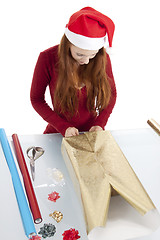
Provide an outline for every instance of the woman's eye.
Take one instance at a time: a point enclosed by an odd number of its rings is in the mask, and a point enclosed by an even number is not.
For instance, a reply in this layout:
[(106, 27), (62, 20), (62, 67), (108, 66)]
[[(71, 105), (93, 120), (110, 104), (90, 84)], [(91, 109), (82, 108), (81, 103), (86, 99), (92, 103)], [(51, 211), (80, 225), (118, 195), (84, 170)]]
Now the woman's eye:
[[(85, 55), (78, 53), (75, 54), (79, 57), (84, 57)], [(93, 55), (87, 57), (91, 58), (94, 58), (96, 55), (97, 54), (93, 54)]]
[(82, 54), (78, 54), (77, 52), (77, 56), (82, 57), (83, 55)]

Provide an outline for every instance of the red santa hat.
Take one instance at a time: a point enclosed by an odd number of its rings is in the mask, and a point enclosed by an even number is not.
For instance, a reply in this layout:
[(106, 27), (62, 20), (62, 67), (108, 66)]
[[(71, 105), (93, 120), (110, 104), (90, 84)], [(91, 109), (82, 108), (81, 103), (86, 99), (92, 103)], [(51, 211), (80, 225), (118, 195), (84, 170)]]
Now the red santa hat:
[(86, 7), (78, 11), (71, 16), (67, 25), (66, 24), (65, 34), (69, 41), (74, 45), (80, 48), (90, 50), (97, 50), (103, 47), (106, 41), (108, 41), (109, 45), (109, 47), (112, 47), (112, 41), (115, 28), (115, 26), (113, 22), (110, 18), (94, 9), (90, 7)]

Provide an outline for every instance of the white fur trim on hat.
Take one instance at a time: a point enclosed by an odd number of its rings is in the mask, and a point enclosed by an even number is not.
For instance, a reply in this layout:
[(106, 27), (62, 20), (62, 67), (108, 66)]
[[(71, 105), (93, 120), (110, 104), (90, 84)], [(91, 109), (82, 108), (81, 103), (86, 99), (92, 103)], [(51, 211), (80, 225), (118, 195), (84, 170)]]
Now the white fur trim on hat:
[(70, 31), (68, 28), (65, 28), (65, 34), (69, 41), (74, 45), (82, 49), (91, 50), (97, 50), (101, 48), (105, 45), (106, 39), (107, 38), (108, 38), (107, 34), (105, 37), (95, 38), (88, 37), (78, 34), (75, 33)]

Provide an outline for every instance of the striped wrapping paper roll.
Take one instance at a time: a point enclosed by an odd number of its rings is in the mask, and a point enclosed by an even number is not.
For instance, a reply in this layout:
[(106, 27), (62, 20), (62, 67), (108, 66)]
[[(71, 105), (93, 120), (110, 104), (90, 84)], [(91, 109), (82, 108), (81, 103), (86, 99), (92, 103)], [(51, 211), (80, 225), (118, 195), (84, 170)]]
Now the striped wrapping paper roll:
[(160, 126), (154, 119), (150, 119), (146, 122), (155, 130), (156, 133), (160, 135)]

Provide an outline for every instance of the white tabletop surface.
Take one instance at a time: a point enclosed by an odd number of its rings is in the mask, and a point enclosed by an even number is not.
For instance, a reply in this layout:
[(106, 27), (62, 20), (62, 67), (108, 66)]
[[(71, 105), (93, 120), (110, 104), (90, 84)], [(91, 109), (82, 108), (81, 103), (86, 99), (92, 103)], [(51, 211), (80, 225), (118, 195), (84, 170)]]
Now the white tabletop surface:
[[(160, 181), (160, 136), (148, 127), (147, 129), (124, 130), (114, 131), (110, 131), (119, 145), (138, 177), (157, 208), (157, 210), (148, 213), (143, 217), (138, 214), (134, 209), (119, 196), (111, 198), (111, 200), (106, 227), (94, 229), (88, 236), (88, 240), (117, 240), (125, 240), (129, 239), (144, 240), (160, 240), (160, 193), (159, 189)], [(59, 134), (51, 134), (47, 135), (26, 135), (24, 136), (18, 135), (27, 164), (28, 166), (29, 160), (26, 155), (27, 148), (33, 146), (41, 146), (45, 151), (44, 155), (37, 159), (36, 166), (36, 179), (34, 185), (37, 198), (41, 211), (43, 219), (43, 223), (36, 225), (37, 232), (42, 225), (49, 222), (57, 226), (57, 232), (55, 236), (47, 239), (50, 240), (59, 240), (63, 239), (61, 235), (63, 231), (73, 227), (79, 230), (82, 240), (87, 240), (87, 238), (82, 210), (72, 184), (61, 154), (61, 146), (62, 136)], [(0, 202), (0, 223), (1, 239), (6, 240), (10, 239), (17, 240), (28, 239), (24, 234), (23, 228), (12, 184), (11, 176), (0, 146), (0, 191), (1, 195)], [(53, 212), (53, 207), (46, 199), (47, 194), (52, 190), (60, 193), (61, 197), (54, 207), (63, 212), (64, 216), (65, 216), (61, 223), (56, 224), (49, 216), (49, 213)], [(62, 171), (65, 179), (65, 185), (61, 186), (53, 185), (52, 179), (48, 180), (47, 173), (47, 169), (52, 169), (56, 168)], [(12, 146), (12, 141), (10, 137), (9, 138)]]

